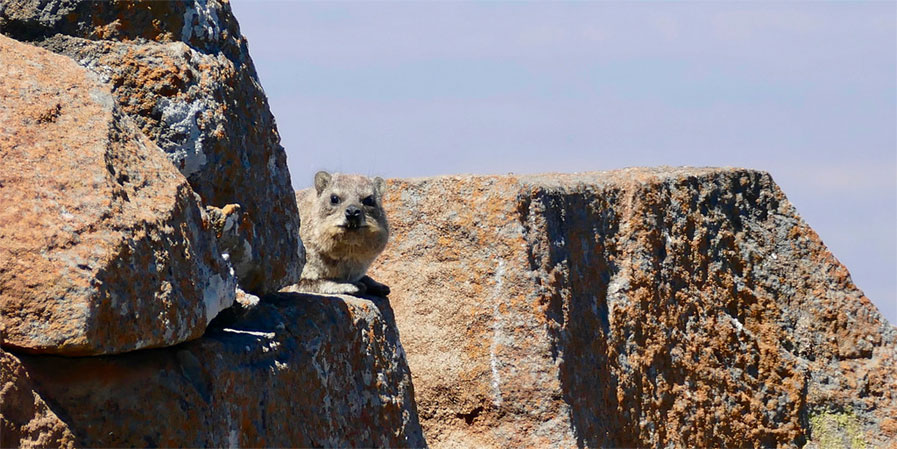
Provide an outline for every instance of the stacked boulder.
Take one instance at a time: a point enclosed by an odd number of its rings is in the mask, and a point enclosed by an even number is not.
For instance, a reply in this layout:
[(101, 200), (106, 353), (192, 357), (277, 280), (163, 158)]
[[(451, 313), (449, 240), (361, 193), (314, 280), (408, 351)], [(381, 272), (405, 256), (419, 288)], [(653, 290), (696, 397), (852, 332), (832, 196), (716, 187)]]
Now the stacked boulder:
[(285, 156), (274, 121), (248, 51), (246, 39), (242, 35), (228, 3), (211, 0), (180, 2), (100, 2), (73, 0), (13, 0), (0, 3), (0, 33), (72, 58), (110, 86), (113, 99), (119, 110), (161, 149), (214, 214), (230, 205), (238, 205), (237, 226), (227, 229), (222, 250), (227, 252), (242, 289), (254, 294), (270, 293), (298, 281), (304, 261), (304, 251), (298, 237), (299, 220)]
[(420, 446), (426, 445), (417, 419), (410, 376), (388, 302), (378, 299), (278, 294), (278, 289), (297, 281), (305, 259), (298, 233), (299, 220), (282, 146), (242, 37), (226, 2), (98, 2), (21, 0), (0, 3), (0, 227), (0, 446), (5, 447)]

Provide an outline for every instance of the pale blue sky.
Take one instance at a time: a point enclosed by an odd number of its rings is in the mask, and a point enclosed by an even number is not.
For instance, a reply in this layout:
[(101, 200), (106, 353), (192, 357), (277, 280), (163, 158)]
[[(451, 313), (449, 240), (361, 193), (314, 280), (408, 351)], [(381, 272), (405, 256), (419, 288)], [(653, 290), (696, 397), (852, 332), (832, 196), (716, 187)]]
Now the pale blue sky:
[(897, 2), (685, 2), (681, 3), (563, 2), (290, 2), (231, 0), (281, 133), (295, 188), (307, 187), (317, 169), (394, 177), (410, 177), (460, 173), (520, 173), (589, 171), (653, 165), (738, 166), (768, 171), (832, 251), (850, 270), (855, 281), (893, 324), (897, 324)]

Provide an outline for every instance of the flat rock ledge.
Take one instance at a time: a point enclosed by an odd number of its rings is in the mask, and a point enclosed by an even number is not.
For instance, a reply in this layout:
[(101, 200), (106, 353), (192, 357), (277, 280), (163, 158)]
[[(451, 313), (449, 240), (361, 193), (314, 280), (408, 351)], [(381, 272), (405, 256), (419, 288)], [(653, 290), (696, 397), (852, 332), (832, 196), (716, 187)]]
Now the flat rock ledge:
[(168, 348), (139, 351), (115, 356), (72, 358), (2, 353), (2, 375), (0, 387), (2, 447), (386, 447), (426, 447), (417, 414), (412, 383), (389, 303), (386, 299), (325, 296), (280, 293), (264, 297), (254, 306), (233, 308), (215, 319), (202, 339)]

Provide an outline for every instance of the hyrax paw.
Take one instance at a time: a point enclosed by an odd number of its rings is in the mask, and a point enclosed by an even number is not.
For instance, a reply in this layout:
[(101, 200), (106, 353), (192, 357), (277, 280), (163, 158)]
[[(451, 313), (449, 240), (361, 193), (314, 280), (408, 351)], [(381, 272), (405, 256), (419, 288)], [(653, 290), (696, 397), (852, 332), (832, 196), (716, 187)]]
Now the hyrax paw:
[(389, 295), (390, 291), (389, 286), (383, 284), (379, 284), (373, 285), (369, 285), (367, 288), (367, 293), (375, 296), (379, 296), (384, 297)]
[(357, 283), (334, 283), (334, 284), (328, 293), (335, 294), (353, 295), (356, 296), (362, 295), (366, 292), (366, 288), (363, 284)]
[(367, 293), (371, 295), (384, 297), (390, 294), (390, 288), (386, 285), (378, 282), (374, 280), (368, 276), (364, 276), (359, 282), (366, 286)]

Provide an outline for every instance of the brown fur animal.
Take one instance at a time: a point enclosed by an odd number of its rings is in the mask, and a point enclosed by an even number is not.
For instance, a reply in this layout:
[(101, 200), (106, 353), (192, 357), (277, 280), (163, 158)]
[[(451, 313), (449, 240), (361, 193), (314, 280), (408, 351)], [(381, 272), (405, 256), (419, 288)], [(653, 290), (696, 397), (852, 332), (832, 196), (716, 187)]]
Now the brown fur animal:
[(300, 236), (306, 248), (307, 260), (302, 273), (300, 283), (288, 290), (316, 293), (385, 296), (389, 294), (389, 287), (375, 281), (366, 275), (366, 271), (386, 245), (389, 233), (387, 219), (382, 207), (381, 197), (385, 188), (385, 182), (379, 177), (372, 179), (360, 175), (332, 174), (322, 171), (315, 175), (314, 188), (300, 191), (297, 198), (301, 223)]

